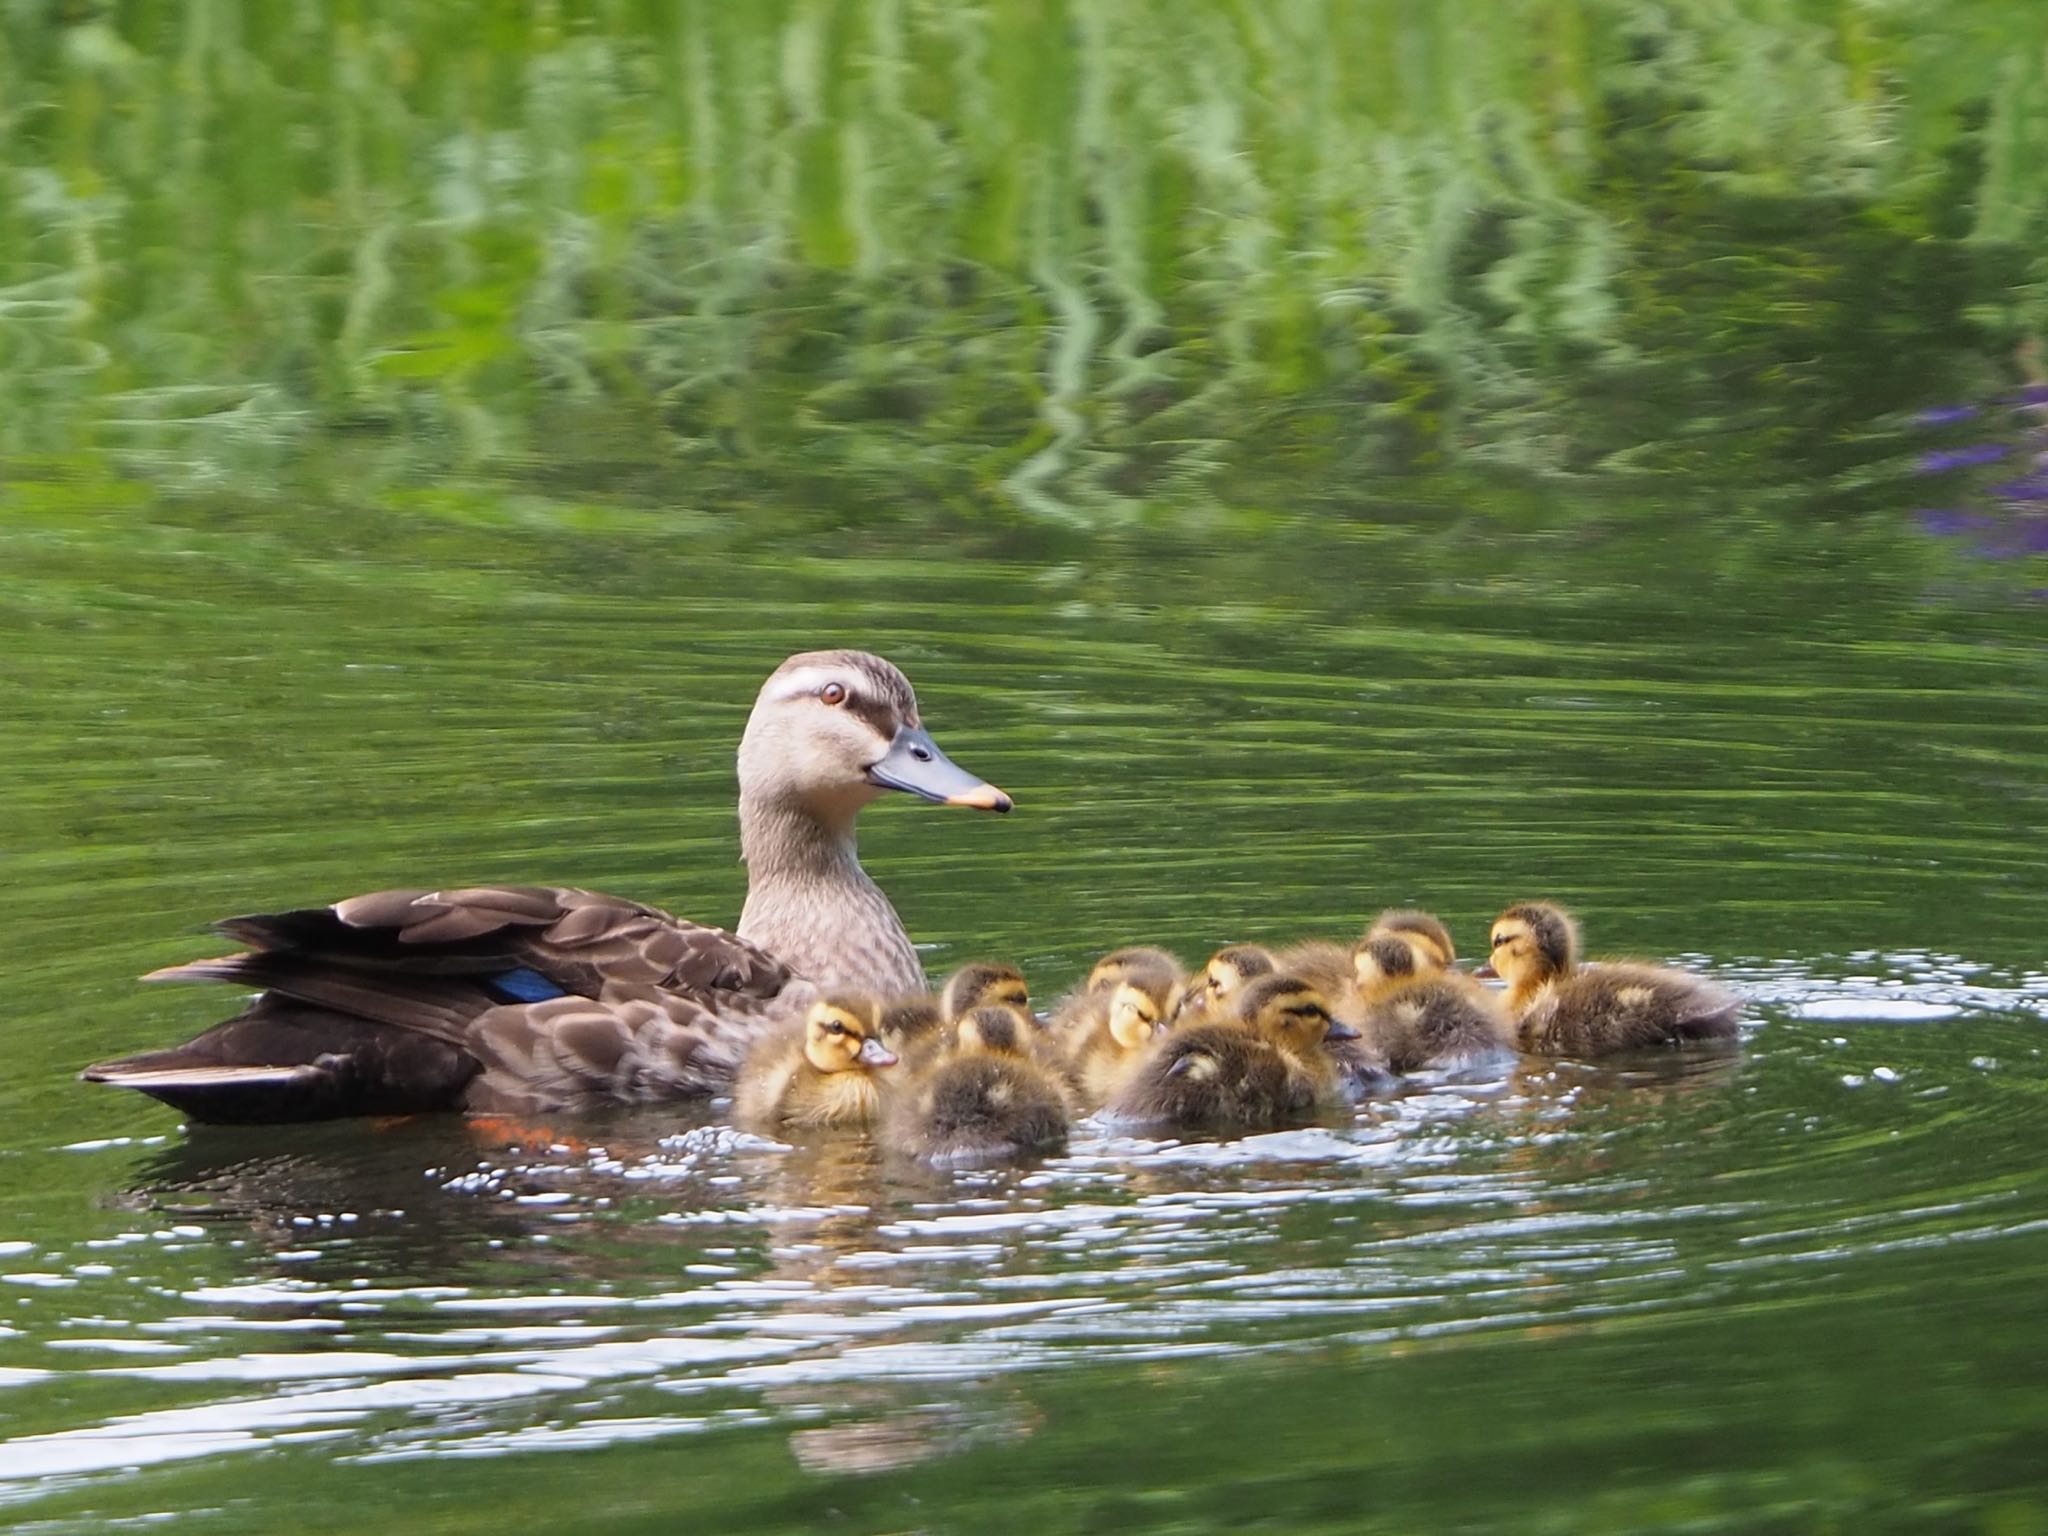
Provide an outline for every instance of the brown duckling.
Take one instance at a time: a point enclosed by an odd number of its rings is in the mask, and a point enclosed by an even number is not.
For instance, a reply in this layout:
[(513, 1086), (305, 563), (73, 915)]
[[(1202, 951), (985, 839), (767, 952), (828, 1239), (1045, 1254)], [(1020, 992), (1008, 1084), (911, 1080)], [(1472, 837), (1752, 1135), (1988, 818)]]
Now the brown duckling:
[(1031, 1016), (1030, 997), (1025, 979), (1018, 969), (1003, 962), (975, 961), (961, 966), (947, 979), (941, 994), (941, 1006), (946, 1021), (955, 1021), (975, 1008), (994, 1005), (1016, 1009), (1028, 1022)]
[(1186, 969), (1175, 955), (1157, 946), (1138, 945), (1124, 947), (1105, 955), (1095, 963), (1084, 986), (1084, 993), (1096, 993), (1112, 990), (1119, 982), (1135, 980), (1148, 985), (1154, 977), (1169, 977), (1169, 985), (1185, 981)]
[(1387, 909), (1374, 919), (1366, 934), (1367, 938), (1389, 933), (1424, 940), (1437, 951), (1437, 965), (1439, 969), (1448, 967), (1456, 961), (1455, 945), (1447, 927), (1435, 914), (1415, 909)]
[(1356, 982), (1365, 1006), (1364, 1034), (1390, 1069), (1401, 1074), (1423, 1069), (1473, 1066), (1509, 1057), (1514, 1049), (1514, 1031), (1506, 1006), (1496, 995), (1467, 976), (1446, 970), (1438, 940), (1420, 929), (1374, 931), (1354, 951)]
[(1351, 1032), (1333, 1020), (1319, 992), (1293, 977), (1259, 977), (1243, 988), (1234, 1017), (1179, 1026), (1154, 1044), (1132, 1071), (1106, 1111), (1112, 1122), (1217, 1130), (1262, 1128), (1282, 1124), (1321, 1100), (1338, 1096), (1337, 1064), (1325, 1055), (1325, 1041), (1334, 1033), (1340, 1040)]
[(896, 998), (883, 1005), (880, 1017), (881, 1034), (888, 1047), (899, 1054), (922, 1049), (938, 1035), (946, 1021), (940, 999), (931, 993), (913, 993)]
[(872, 1124), (883, 1102), (876, 1071), (894, 1065), (898, 1059), (881, 1040), (879, 1007), (869, 998), (835, 992), (811, 1004), (800, 1029), (765, 1037), (744, 1060), (735, 1089), (735, 1117), (764, 1126), (785, 1125), (807, 1127)]
[(1274, 973), (1276, 966), (1274, 954), (1260, 946), (1245, 944), (1224, 947), (1211, 956), (1200, 971), (1190, 977), (1172, 1016), (1176, 1024), (1209, 1017), (1229, 1018), (1238, 995), (1248, 981)]
[(1490, 929), (1491, 969), (1508, 983), (1507, 1006), (1515, 1021), (1515, 1041), (1523, 1051), (1547, 1055), (1588, 1056), (1649, 1046), (1736, 1038), (1739, 999), (1721, 985), (1672, 968), (1636, 962), (1604, 962), (1580, 968), (1578, 924), (1562, 907), (1535, 901), (1508, 907)]
[(1153, 946), (1129, 946), (1107, 953), (1095, 963), (1082, 985), (1062, 999), (1052, 1012), (1048, 1027), (1070, 1052), (1078, 1040), (1093, 1033), (1106, 1017), (1108, 1000), (1123, 982), (1135, 982), (1149, 994), (1163, 998), (1169, 1018), (1186, 984), (1186, 971), (1177, 958), (1167, 951)]
[(1152, 972), (1148, 984), (1135, 980), (1119, 981), (1108, 995), (1096, 994), (1087, 1000), (1095, 1005), (1085, 1014), (1074, 1017), (1061, 1037), (1066, 1049), (1069, 1075), (1086, 1103), (1100, 1104), (1110, 1099), (1155, 1036), (1169, 1027), (1170, 980), (1165, 973)]
[(1033, 1028), (1011, 1007), (984, 1007), (971, 1010), (956, 1022), (953, 1048), (922, 1074), (910, 1094), (891, 1109), (888, 1137), (893, 1145), (926, 1161), (944, 1164), (993, 1160), (1054, 1151), (1065, 1145), (1070, 1109), (1060, 1085), (1034, 1058)]

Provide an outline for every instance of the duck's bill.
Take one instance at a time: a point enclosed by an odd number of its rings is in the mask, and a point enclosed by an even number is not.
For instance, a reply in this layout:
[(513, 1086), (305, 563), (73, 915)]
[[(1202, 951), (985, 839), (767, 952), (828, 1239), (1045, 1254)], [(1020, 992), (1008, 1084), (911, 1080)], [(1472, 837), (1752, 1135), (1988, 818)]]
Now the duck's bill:
[(1353, 1041), (1361, 1038), (1360, 1030), (1342, 1021), (1333, 1021), (1326, 1030), (1325, 1040), (1329, 1042)]
[(1487, 980), (1499, 979), (1499, 973), (1489, 961), (1474, 967), (1469, 973), (1472, 977)]
[(933, 802), (1005, 813), (1013, 808), (1010, 796), (954, 764), (937, 746), (924, 729), (905, 726), (897, 731), (885, 756), (867, 768), (868, 779), (878, 786), (915, 794)]
[(896, 1065), (898, 1061), (898, 1056), (877, 1039), (870, 1037), (865, 1039), (858, 1053), (858, 1059), (864, 1064), (871, 1067), (884, 1067)]

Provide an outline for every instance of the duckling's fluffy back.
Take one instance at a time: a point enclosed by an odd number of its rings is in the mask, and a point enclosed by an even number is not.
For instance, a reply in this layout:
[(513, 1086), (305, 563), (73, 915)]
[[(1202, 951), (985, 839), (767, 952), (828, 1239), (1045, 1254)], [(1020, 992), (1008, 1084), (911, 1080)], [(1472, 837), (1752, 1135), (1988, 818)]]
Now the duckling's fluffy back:
[(1735, 1039), (1740, 1000), (1720, 985), (1670, 968), (1630, 962), (1614, 962), (1583, 967), (1541, 989), (1524, 1012), (1517, 1028), (1523, 1050), (1549, 1055), (1585, 1056), (1663, 1045)]
[(1281, 1123), (1308, 1106), (1315, 1088), (1276, 1046), (1235, 1021), (1184, 1025), (1158, 1041), (1135, 1068), (1104, 1114), (1115, 1123), (1220, 1129), (1244, 1128)]
[(1059, 1150), (1065, 1143), (1068, 1125), (1067, 1105), (1058, 1087), (1042, 1069), (1023, 1057), (977, 1053), (951, 1055), (930, 1069), (890, 1121), (889, 1140), (894, 1147), (930, 1162), (942, 1164), (998, 1160)]
[(1397, 1073), (1474, 1065), (1511, 1055), (1515, 1049), (1515, 1027), (1502, 999), (1476, 982), (1456, 974), (1439, 974), (1402, 980), (1376, 996), (1367, 1011), (1365, 1036), (1377, 1046), (1388, 1066)]

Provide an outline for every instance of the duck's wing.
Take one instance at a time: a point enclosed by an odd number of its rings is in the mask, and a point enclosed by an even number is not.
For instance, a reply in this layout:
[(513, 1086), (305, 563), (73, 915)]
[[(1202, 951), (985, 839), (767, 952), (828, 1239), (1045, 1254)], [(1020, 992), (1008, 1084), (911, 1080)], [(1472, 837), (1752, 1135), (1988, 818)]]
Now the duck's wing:
[(527, 1071), (528, 1102), (566, 1108), (704, 1093), (725, 1086), (752, 1032), (807, 1000), (810, 987), (765, 950), (723, 930), (681, 921), (656, 908), (567, 886), (382, 891), (319, 908), (228, 918), (218, 929), (252, 947), (248, 952), (169, 967), (148, 979), (223, 980), (263, 991), (259, 1006), (179, 1047), (97, 1064), (82, 1074), (89, 1080), (139, 1088), (201, 1119), (283, 1120), (468, 1107), (473, 1096), (509, 1103)]

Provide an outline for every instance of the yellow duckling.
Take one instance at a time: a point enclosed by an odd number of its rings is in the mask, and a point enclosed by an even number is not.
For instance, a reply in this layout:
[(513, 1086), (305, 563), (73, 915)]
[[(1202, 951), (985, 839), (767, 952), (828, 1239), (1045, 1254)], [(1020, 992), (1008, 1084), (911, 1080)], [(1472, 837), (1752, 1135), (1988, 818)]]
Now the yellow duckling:
[(921, 1076), (911, 1094), (891, 1111), (889, 1138), (894, 1146), (930, 1162), (945, 1164), (996, 1160), (1059, 1150), (1065, 1144), (1070, 1110), (1059, 1084), (1033, 1057), (1032, 1027), (1011, 1007), (974, 1008), (957, 1021), (953, 1047)]
[(1113, 1096), (1153, 1038), (1168, 1027), (1171, 981), (1165, 972), (1152, 972), (1147, 983), (1134, 980), (1119, 981), (1108, 995), (1094, 994), (1089, 1000), (1096, 1006), (1072, 1019), (1061, 1038), (1066, 1049), (1069, 1075), (1087, 1104), (1101, 1104)]
[(736, 1118), (765, 1126), (784, 1125), (806, 1127), (872, 1124), (882, 1105), (882, 1091), (875, 1072), (898, 1061), (880, 1038), (880, 1010), (871, 999), (849, 994), (830, 994), (812, 1004), (798, 1032), (785, 1031), (763, 1039), (744, 1060), (735, 1091)]
[(1508, 982), (1507, 1006), (1515, 1021), (1515, 1038), (1522, 1050), (1547, 1055), (1588, 1056), (1649, 1046), (1735, 1038), (1740, 1000), (1717, 983), (1668, 967), (1632, 962), (1604, 962), (1580, 969), (1578, 924), (1565, 910), (1551, 903), (1536, 902), (1511, 905), (1493, 924), (1490, 936), (1492, 971)]
[(1168, 987), (1185, 983), (1186, 969), (1175, 955), (1157, 946), (1137, 945), (1115, 950), (1099, 959), (1091, 970), (1083, 990), (1090, 994), (1112, 990), (1119, 982), (1136, 981), (1149, 987), (1155, 978), (1165, 977)]
[(1213, 1016), (1229, 1018), (1239, 993), (1250, 980), (1275, 973), (1277, 963), (1272, 953), (1262, 947), (1248, 944), (1228, 946), (1212, 955), (1201, 970), (1190, 978), (1172, 1017), (1176, 1024)]
[(1435, 936), (1419, 928), (1378, 930), (1369, 934), (1354, 951), (1355, 979), (1365, 1007), (1364, 1033), (1389, 1069), (1400, 1074), (1422, 1069), (1472, 1066), (1508, 1056), (1514, 1048), (1514, 1027), (1504, 1002), (1471, 978), (1446, 970), (1443, 948)]
[(1297, 978), (1264, 975), (1243, 986), (1234, 1017), (1180, 1026), (1155, 1043), (1132, 1071), (1106, 1112), (1111, 1121), (1199, 1129), (1252, 1129), (1282, 1124), (1315, 1104), (1338, 1096), (1337, 1066), (1324, 1049), (1328, 1040), (1350, 1038), (1350, 1028), (1334, 1021), (1321, 994)]

